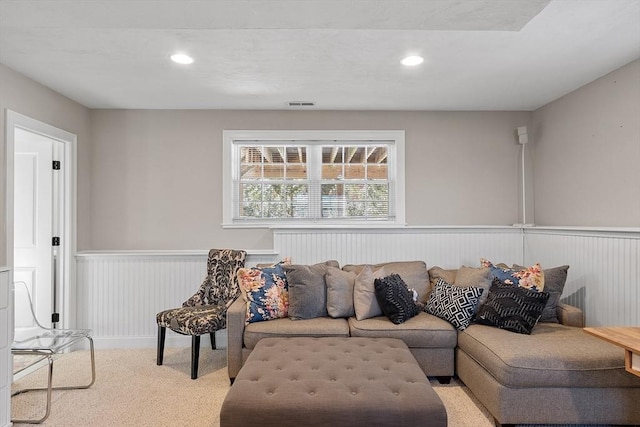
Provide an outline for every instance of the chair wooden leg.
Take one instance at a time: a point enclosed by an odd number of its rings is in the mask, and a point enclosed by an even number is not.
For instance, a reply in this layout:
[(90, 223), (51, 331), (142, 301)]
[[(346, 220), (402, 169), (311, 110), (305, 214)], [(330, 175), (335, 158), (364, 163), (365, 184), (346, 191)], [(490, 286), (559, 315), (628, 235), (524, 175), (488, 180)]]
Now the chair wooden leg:
[(213, 333), (210, 333), (211, 343), (212, 350), (215, 350), (216, 348), (216, 341), (215, 332), (211, 332)]
[(166, 328), (161, 326), (158, 326), (158, 330), (157, 353), (157, 365), (162, 365), (163, 363), (163, 358), (164, 346), (165, 342)]
[(192, 346), (191, 375), (191, 379), (197, 379), (198, 373), (199, 354), (200, 344), (200, 336), (193, 335), (192, 340)]

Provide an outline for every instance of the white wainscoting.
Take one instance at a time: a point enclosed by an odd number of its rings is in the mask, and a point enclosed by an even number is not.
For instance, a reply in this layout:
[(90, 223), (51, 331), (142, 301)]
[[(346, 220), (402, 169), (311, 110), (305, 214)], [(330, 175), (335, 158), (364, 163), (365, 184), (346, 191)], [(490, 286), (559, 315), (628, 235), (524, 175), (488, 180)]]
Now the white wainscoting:
[(525, 230), (525, 264), (540, 262), (543, 267), (552, 267), (566, 264), (570, 266), (562, 300), (583, 309), (587, 326), (640, 326), (640, 232), (629, 230), (585, 230), (537, 227)]
[[(428, 267), (456, 268), (461, 265), (478, 266), (481, 256), (496, 262), (515, 263), (530, 265), (539, 261), (544, 268), (570, 264), (564, 300), (585, 310), (587, 324), (591, 326), (607, 325), (640, 326), (640, 229), (627, 231), (502, 227), (410, 227), (389, 229), (342, 229), (338, 228), (316, 229), (274, 229), (274, 250), (249, 252), (247, 262), (249, 266), (264, 262), (272, 262), (289, 255), (296, 264), (309, 264), (336, 258), (341, 265), (406, 260), (424, 260)], [(155, 347), (157, 329), (154, 317), (158, 311), (177, 306), (194, 293), (206, 274), (206, 252), (101, 252), (77, 254), (77, 326), (93, 329), (97, 348), (130, 347)], [(189, 338), (168, 333), (167, 345), (189, 346)], [(221, 347), (226, 345), (226, 332), (222, 330), (216, 338)], [(209, 345), (205, 338), (202, 345)]]
[(339, 260), (340, 265), (410, 260), (424, 260), (429, 268), (436, 265), (445, 268), (456, 268), (462, 265), (475, 267), (479, 266), (481, 257), (502, 262), (519, 263), (523, 261), (522, 229), (513, 227), (407, 227), (403, 228), (372, 228), (360, 229), (356, 228), (332, 229), (274, 229), (274, 249), (283, 256), (291, 256), (294, 263), (302, 264), (319, 262), (331, 259)]
[[(156, 313), (166, 309), (178, 307), (187, 299), (194, 294), (206, 276), (207, 252), (141, 252), (106, 252), (80, 253), (77, 257), (77, 327), (92, 329), (95, 343), (97, 348), (155, 347), (157, 334)], [(272, 262), (276, 256), (270, 251), (248, 253), (246, 265), (250, 266), (262, 262)], [(190, 346), (190, 337), (168, 332), (166, 340), (166, 346)], [(222, 331), (215, 336), (219, 347), (225, 347), (227, 342), (226, 333)], [(208, 339), (204, 338), (201, 346), (209, 346)]]

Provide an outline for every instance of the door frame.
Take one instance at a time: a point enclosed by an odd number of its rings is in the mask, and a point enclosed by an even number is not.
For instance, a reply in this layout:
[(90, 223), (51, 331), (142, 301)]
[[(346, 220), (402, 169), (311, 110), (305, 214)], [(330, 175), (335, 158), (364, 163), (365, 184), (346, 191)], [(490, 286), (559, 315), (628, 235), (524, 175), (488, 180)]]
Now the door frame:
[(76, 313), (74, 309), (76, 301), (76, 267), (75, 263), (76, 243), (76, 215), (77, 199), (76, 162), (77, 136), (61, 129), (11, 110), (5, 109), (5, 131), (6, 151), (5, 155), (6, 171), (5, 211), (6, 217), (5, 226), (7, 266), (14, 269), (14, 158), (15, 154), (14, 129), (20, 128), (61, 142), (64, 146), (63, 165), (65, 171), (62, 185), (63, 197), (62, 208), (63, 214), (61, 220), (63, 229), (60, 237), (62, 241), (59, 252), (61, 259), (59, 276), (61, 280), (60, 293), (58, 298), (61, 321), (57, 327), (64, 328), (74, 327), (76, 322)]

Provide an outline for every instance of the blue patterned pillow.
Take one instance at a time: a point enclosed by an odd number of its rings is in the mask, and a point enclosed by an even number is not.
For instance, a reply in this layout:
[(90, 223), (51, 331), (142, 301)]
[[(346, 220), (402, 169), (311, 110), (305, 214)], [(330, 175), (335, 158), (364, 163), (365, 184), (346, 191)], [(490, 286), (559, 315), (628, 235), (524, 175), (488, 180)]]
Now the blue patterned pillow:
[(285, 272), (282, 264), (277, 264), (271, 267), (259, 268), (243, 268), (238, 271), (238, 280), (244, 297), (247, 302), (247, 309), (246, 322), (249, 323), (287, 317), (289, 305), (288, 285), (286, 279)]
[(490, 261), (483, 258), (481, 261), (481, 265), (490, 269), (489, 279), (492, 280), (495, 278), (499, 279), (503, 284), (518, 286), (538, 292), (543, 291), (545, 282), (544, 273), (540, 266), (539, 262), (530, 267), (524, 267), (516, 269), (507, 266), (501, 267), (496, 266)]
[(452, 285), (439, 278), (436, 282), (434, 289), (431, 293), (425, 307), (424, 311), (449, 322), (459, 330), (464, 330), (469, 326), (479, 299), (485, 289), (471, 286), (465, 287)]

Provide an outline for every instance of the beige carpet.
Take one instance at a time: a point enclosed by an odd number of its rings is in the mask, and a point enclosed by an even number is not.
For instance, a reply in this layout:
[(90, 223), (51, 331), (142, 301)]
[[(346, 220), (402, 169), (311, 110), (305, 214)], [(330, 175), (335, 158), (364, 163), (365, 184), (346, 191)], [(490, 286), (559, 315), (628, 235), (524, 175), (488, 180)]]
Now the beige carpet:
[[(190, 379), (190, 349), (166, 349), (164, 366), (156, 366), (154, 349), (96, 350), (97, 380), (91, 388), (84, 390), (54, 391), (51, 415), (42, 425), (55, 426), (218, 426), (221, 404), (229, 388), (226, 366), (226, 349), (212, 351), (202, 348), (199, 377), (196, 381)], [(482, 406), (465, 387), (454, 381), (448, 385), (441, 385), (434, 380), (432, 385), (446, 406), (450, 426), (461, 427), (474, 427), (493, 426), (492, 418)], [(54, 379), (77, 383), (88, 382), (90, 375), (88, 351), (80, 351), (61, 356), (54, 364)], [(45, 394), (40, 392), (15, 396), (12, 400), (12, 417), (39, 417), (44, 411)], [(46, 383), (46, 369), (41, 369), (14, 383), (14, 388)]]

